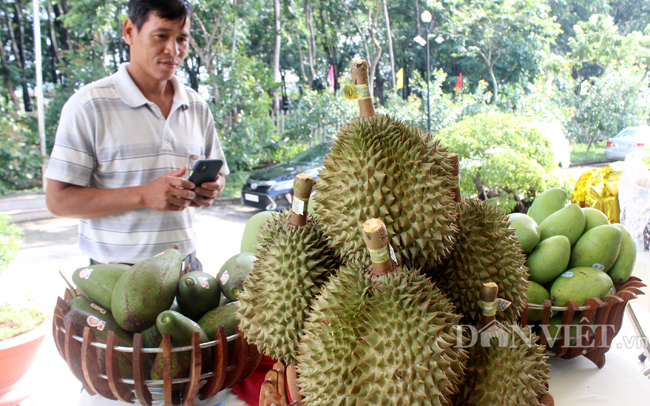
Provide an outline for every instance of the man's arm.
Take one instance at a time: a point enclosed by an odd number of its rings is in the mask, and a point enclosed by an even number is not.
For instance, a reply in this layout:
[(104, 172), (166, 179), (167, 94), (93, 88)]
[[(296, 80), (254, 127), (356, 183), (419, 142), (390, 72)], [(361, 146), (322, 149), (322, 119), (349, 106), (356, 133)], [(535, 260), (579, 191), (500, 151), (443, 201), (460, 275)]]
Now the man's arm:
[(193, 186), (192, 182), (182, 178), (187, 169), (184, 167), (178, 170), (168, 173), (148, 184), (140, 186), (112, 189), (104, 189), (85, 187), (59, 181), (48, 179), (46, 190), (46, 201), (48, 209), (53, 215), (61, 217), (83, 218), (87, 219), (104, 217), (114, 215), (141, 208), (148, 208), (162, 212), (173, 211), (183, 211), (196, 197), (196, 193), (189, 189)]

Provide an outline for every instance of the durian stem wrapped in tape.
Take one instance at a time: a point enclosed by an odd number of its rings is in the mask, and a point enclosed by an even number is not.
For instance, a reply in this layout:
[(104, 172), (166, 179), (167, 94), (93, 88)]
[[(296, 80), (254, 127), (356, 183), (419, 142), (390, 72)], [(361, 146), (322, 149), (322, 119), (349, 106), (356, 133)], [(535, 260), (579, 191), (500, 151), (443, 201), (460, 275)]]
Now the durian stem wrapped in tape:
[(618, 197), (618, 182), (623, 172), (622, 168), (618, 168), (613, 164), (612, 166), (602, 167), (591, 169), (584, 172), (575, 184), (572, 201), (582, 207), (592, 207), (601, 211), (607, 216), (610, 223), (619, 223), (620, 211)]
[(236, 316), (240, 322), (239, 328), (249, 342), (257, 345), (261, 353), (289, 364), (295, 363), (296, 349), (303, 327), (303, 323), (309, 312), (314, 298), (333, 270), (339, 266), (339, 261), (323, 235), (317, 220), (307, 218), (307, 206), (314, 182), (312, 178), (305, 174), (298, 174), (295, 179), (293, 204), (289, 214), (285, 211), (274, 213), (260, 233), (257, 258), (248, 279), (244, 282), (242, 291), (239, 295), (239, 305)]
[(458, 392), (467, 354), (460, 344), (466, 342), (462, 329), (457, 328), (462, 319), (444, 294), (419, 270), (396, 265), (388, 253), (389, 236), (386, 225), (378, 219), (370, 219), (363, 224), (362, 233), (372, 260), (372, 265), (369, 269), (365, 261), (351, 261), (344, 266), (326, 283), (315, 301), (301, 337), (297, 369), (301, 395), (306, 405), (425, 405), (440, 406), (449, 404), (453, 395)]
[[(440, 262), (450, 251), (455, 241), (457, 210), (455, 202), (458, 178), (453, 165), (453, 156), (438, 140), (432, 141), (418, 128), (386, 115), (375, 115), (372, 99), (359, 99), (360, 116), (341, 128), (329, 153), (323, 161), (314, 197), (316, 204), (315, 214), (320, 220), (324, 233), (337, 253), (345, 260), (368, 260), (359, 225), (369, 218), (382, 218), (387, 227), (391, 246), (395, 247), (395, 256), (398, 263), (407, 266), (430, 267)], [(367, 85), (368, 64), (361, 59), (351, 62), (351, 73), (356, 86)]]

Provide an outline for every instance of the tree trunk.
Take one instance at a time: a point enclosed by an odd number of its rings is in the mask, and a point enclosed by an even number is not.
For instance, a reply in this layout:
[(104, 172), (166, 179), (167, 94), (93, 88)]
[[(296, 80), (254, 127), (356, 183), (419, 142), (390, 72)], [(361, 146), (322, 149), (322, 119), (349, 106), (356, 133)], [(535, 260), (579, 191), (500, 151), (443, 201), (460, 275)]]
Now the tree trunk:
[(55, 5), (54, 12), (56, 17), (55, 24), (61, 34), (61, 48), (68, 51), (72, 50), (70, 39), (69, 32), (67, 28), (63, 24), (60, 20), (61, 16), (67, 13), (67, 0), (61, 0)]
[(308, 53), (309, 73), (308, 84), (310, 88), (313, 88), (313, 83), (315, 76), (315, 61), (316, 47), (314, 31), (313, 24), (313, 20), (312, 9), (311, 5), (306, 4), (305, 8), (305, 12), (306, 24), (309, 32), (308, 45)]
[(53, 11), (52, 5), (48, 1), (47, 5), (48, 26), (49, 30), (50, 46), (52, 77), (54, 82), (58, 82), (58, 75), (56, 69), (59, 65), (61, 61), (54, 22)]
[[(273, 59), (273, 71), (275, 83), (281, 83), (280, 64), (281, 40), (281, 23), (280, 19), (281, 17), (280, 0), (274, 0), (274, 9), (275, 31), (275, 41)], [(273, 110), (276, 116), (279, 114), (280, 108), (280, 94), (279, 90), (276, 90), (274, 96), (274, 101)]]
[(234, 13), (233, 24), (233, 30), (232, 47), (232, 51), (233, 55), (236, 51), (237, 37), (237, 16), (236, 12), (237, 4), (237, 0), (233, 0), (233, 9)]
[(5, 87), (8, 93), (8, 96), (15, 107), (20, 106), (20, 102), (15, 93), (15, 91), (9, 70), (7, 58), (3, 47), (0, 46), (0, 58)]
[(387, 5), (387, 1), (383, 0), (383, 5), (385, 20), (386, 20), (387, 38), (389, 48), (389, 52), (391, 67), (391, 77), (393, 88), (393, 94), (397, 95), (396, 83), (395, 70), (395, 65), (393, 47), (392, 37), (389, 17)]
[[(23, 94), (23, 102), (25, 111), (30, 112), (32, 111), (30, 95), (29, 94), (29, 89), (26, 77), (26, 61), (24, 49), (25, 49), (24, 40), (24, 23), (21, 14), (23, 8), (21, 0), (15, 0), (14, 7), (15, 11), (14, 20), (17, 30), (17, 39), (16, 44), (18, 48), (18, 55), (22, 77), (21, 83)], [(33, 40), (41, 40), (36, 38)]]
[(299, 33), (296, 35), (297, 39), (298, 55), (300, 70), (304, 83), (308, 83), (309, 78), (307, 77), (306, 72), (304, 68), (304, 60), (302, 52), (301, 41), (301, 39)]

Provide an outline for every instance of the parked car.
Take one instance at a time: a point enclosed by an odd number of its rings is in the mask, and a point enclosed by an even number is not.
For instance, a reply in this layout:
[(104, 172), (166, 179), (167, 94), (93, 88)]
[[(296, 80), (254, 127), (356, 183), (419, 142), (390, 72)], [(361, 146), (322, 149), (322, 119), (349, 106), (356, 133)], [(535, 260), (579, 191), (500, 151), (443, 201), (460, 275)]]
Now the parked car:
[(293, 195), (293, 184), (295, 176), (301, 173), (306, 173), (316, 180), (319, 172), (322, 167), (322, 160), (332, 147), (333, 142), (325, 142), (312, 147), (285, 162), (252, 172), (249, 176), (241, 190), (241, 202), (245, 205), (267, 210), (279, 210), (291, 207)]
[(607, 140), (605, 151), (605, 157), (610, 160), (624, 160), (627, 154), (636, 150), (650, 146), (650, 126), (636, 126), (626, 128), (613, 137)]

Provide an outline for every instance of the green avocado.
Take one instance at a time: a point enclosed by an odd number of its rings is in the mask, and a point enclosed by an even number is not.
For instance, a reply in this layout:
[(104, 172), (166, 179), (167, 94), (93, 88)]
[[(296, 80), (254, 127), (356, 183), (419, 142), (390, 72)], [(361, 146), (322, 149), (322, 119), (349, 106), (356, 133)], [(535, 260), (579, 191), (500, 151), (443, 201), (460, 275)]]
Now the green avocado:
[(171, 248), (155, 256), (139, 262), (130, 267), (119, 279), (114, 287), (112, 295), (111, 310), (115, 319), (124, 330), (132, 332), (141, 332), (156, 324), (156, 319), (161, 312), (170, 308), (174, 301), (180, 275), (182, 261), (181, 254), (177, 249)]
[(217, 279), (223, 294), (229, 301), (234, 301), (238, 300), (238, 294), (243, 288), (244, 283), (253, 268), (256, 257), (254, 254), (247, 252), (241, 252), (228, 259), (222, 266), (217, 275)]
[(184, 275), (179, 279), (176, 299), (180, 313), (181, 313), (193, 320), (197, 321), (204, 313), (213, 308), (219, 306), (221, 295), (221, 291), (218, 282), (214, 276), (204, 272), (194, 271)]
[(130, 266), (123, 264), (96, 264), (76, 269), (73, 273), (72, 278), (74, 283), (81, 293), (88, 297), (92, 301), (107, 309), (111, 309), (112, 293), (114, 287), (119, 279)]

